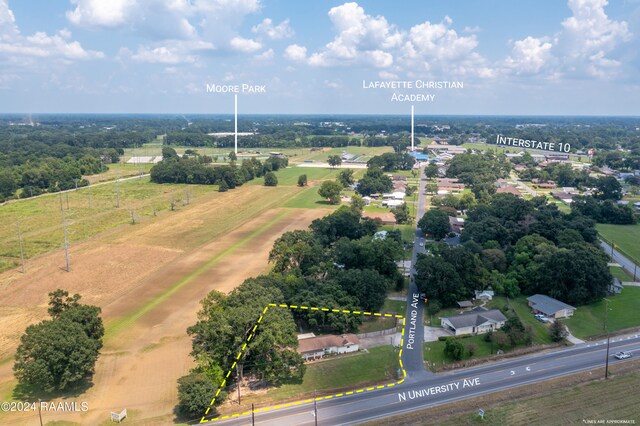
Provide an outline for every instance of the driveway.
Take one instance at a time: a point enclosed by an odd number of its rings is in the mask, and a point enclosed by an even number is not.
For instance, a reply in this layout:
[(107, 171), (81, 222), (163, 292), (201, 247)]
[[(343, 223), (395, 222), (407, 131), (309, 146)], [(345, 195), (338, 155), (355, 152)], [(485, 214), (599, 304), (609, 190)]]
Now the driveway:
[(437, 341), (439, 337), (444, 336), (450, 336), (453, 334), (446, 330), (441, 327), (436, 327), (424, 326), (424, 341), (427, 342)]

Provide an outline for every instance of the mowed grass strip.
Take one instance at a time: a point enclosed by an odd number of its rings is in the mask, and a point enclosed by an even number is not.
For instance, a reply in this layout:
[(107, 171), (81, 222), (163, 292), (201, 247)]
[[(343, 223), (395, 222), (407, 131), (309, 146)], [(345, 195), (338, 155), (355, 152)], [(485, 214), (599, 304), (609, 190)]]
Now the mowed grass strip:
[(234, 244), (220, 252), (187, 275), (173, 284), (160, 294), (141, 306), (139, 308), (125, 316), (109, 322), (106, 325), (105, 339), (110, 339), (115, 337), (128, 326), (169, 298), (183, 287), (214, 266), (223, 258), (267, 231), (273, 226), (285, 219), (293, 212), (285, 209), (268, 222)]
[[(621, 293), (614, 296), (608, 296), (607, 331), (611, 332), (632, 327), (640, 326), (640, 287), (626, 286)], [(605, 333), (604, 325), (606, 302), (602, 300), (592, 304), (577, 307), (574, 316), (564, 321), (575, 336), (582, 339), (601, 335)]]

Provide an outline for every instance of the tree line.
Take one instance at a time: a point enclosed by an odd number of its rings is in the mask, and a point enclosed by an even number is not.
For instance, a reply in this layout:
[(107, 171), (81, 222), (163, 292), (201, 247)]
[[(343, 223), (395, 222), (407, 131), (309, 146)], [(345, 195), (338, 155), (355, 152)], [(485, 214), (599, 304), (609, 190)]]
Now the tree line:
[(152, 182), (159, 183), (172, 183), (195, 184), (218, 185), (220, 193), (235, 188), (255, 178), (269, 175), (269, 179), (265, 179), (265, 184), (271, 183), (274, 176), (271, 172), (276, 171), (287, 166), (288, 162), (287, 158), (271, 156), (263, 162), (254, 158), (244, 160), (238, 165), (235, 160), (235, 155), (232, 151), (229, 155), (231, 161), (229, 165), (213, 165), (211, 157), (194, 153), (180, 157), (173, 148), (166, 146), (162, 148), (163, 160), (152, 167), (150, 173)]

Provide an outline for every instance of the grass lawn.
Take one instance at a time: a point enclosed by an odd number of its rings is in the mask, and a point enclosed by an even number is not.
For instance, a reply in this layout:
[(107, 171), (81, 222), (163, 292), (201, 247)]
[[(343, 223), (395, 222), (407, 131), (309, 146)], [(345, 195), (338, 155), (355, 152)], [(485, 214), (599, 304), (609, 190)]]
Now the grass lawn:
[(631, 225), (596, 224), (596, 228), (602, 237), (607, 241), (615, 243), (617, 249), (637, 263), (640, 263), (640, 244), (638, 243), (640, 240), (640, 224)]
[(241, 399), (244, 406), (231, 405), (228, 411), (235, 412), (242, 411), (243, 406), (250, 408), (252, 403), (263, 405), (267, 405), (286, 400), (298, 400), (311, 397), (316, 391), (318, 396), (328, 395), (341, 390), (355, 390), (371, 384), (395, 380), (398, 367), (398, 353), (390, 346), (382, 346), (369, 349), (368, 353), (362, 352), (308, 364), (303, 380), (301, 384), (288, 384), (269, 390), (266, 394), (248, 395)]
[(283, 204), (282, 207), (297, 208), (330, 208), (334, 209), (340, 207), (337, 205), (332, 205), (326, 200), (319, 196), (318, 191), (319, 187), (309, 187), (302, 189)]
[[(546, 344), (553, 343), (549, 335), (548, 325), (541, 322), (535, 319), (527, 302), (526, 297), (517, 297), (519, 298), (509, 300), (509, 305), (516, 313), (523, 324), (523, 325), (531, 327), (533, 334), (533, 344)], [(507, 304), (507, 299), (503, 297), (494, 297), (492, 301), (486, 305), (489, 308), (494, 308), (499, 309)]]
[(386, 299), (382, 309), (380, 310), (383, 312), (390, 313), (394, 313), (394, 312), (398, 314), (405, 315), (406, 311), (406, 301), (402, 301)]
[[(625, 287), (620, 295), (606, 297), (609, 301), (609, 309), (607, 321), (607, 328), (609, 332), (631, 327), (640, 326), (640, 287)], [(585, 338), (604, 334), (604, 326), (605, 308), (606, 302), (603, 300), (592, 304), (577, 307), (574, 316), (564, 321), (575, 336), (579, 338)]]
[(609, 269), (612, 275), (620, 280), (620, 281), (625, 282), (632, 281), (633, 277), (626, 272), (623, 268), (619, 267), (609, 267)]
[[(395, 318), (381, 317), (374, 317), (364, 316), (363, 321), (357, 331), (358, 334), (363, 333), (367, 333), (385, 330), (392, 328), (397, 324), (397, 320)], [(404, 312), (400, 312), (400, 313), (404, 315)]]
[[(275, 173), (278, 179), (278, 185), (297, 185), (299, 176), (305, 174), (306, 174), (309, 182), (320, 180), (330, 180), (336, 178), (340, 169), (303, 167), (289, 166), (289, 167), (276, 171)], [(260, 177), (246, 183), (252, 185), (264, 185), (264, 178)]]
[[(444, 352), (445, 342), (443, 341), (426, 342), (423, 346), (423, 353), (424, 361), (429, 364), (427, 365), (439, 367), (449, 363), (456, 362), (445, 357)], [(488, 356), (495, 353), (497, 348), (492, 346), (492, 343), (484, 341), (484, 335), (478, 335), (461, 338), (460, 340), (465, 347), (465, 354), (463, 359), (470, 359), (469, 349), (470, 346), (475, 346), (474, 358)]]

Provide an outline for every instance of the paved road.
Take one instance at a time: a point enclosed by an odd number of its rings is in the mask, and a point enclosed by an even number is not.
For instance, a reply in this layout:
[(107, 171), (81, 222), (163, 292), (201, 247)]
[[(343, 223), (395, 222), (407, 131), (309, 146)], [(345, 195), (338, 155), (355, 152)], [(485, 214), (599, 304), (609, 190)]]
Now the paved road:
[(518, 178), (516, 174), (512, 172), (510, 176), (520, 188), (524, 190), (536, 198), (539, 194), (533, 189), (526, 184)]
[(607, 255), (611, 257), (613, 252), (613, 261), (619, 264), (632, 276), (634, 276), (634, 272), (640, 272), (640, 268), (635, 265), (632, 261), (623, 255), (618, 251), (614, 249), (612, 253), (612, 247), (607, 243), (601, 239), (600, 244), (603, 249)]
[[(424, 377), (412, 381), (408, 380), (396, 387), (356, 394), (335, 399), (317, 401), (318, 425), (344, 425), (353, 424), (426, 408), (528, 384), (532, 384), (558, 377), (604, 366), (606, 355), (606, 340), (569, 348), (493, 363), (478, 367)], [(301, 405), (269, 412), (262, 412), (255, 415), (255, 424), (284, 426), (291, 425), (314, 425), (314, 403), (306, 403)], [(615, 338), (611, 341), (610, 354), (621, 350), (630, 351), (636, 356), (640, 356), (640, 335)], [(251, 425), (251, 415), (245, 415), (234, 419), (215, 422), (222, 425)], [(610, 355), (610, 365), (626, 361), (619, 361)], [(540, 386), (541, 393), (545, 387)]]
[[(408, 376), (407, 380), (411, 381), (428, 375), (424, 368), (422, 351), (424, 336), (423, 313), (424, 304), (419, 297), (419, 292), (416, 286), (414, 278), (415, 266), (418, 254), (422, 248), (419, 244), (423, 244), (424, 236), (420, 230), (416, 228), (412, 257), (412, 269), (410, 277), (410, 286), (407, 298), (407, 305), (406, 320), (404, 336), (404, 343), (402, 357), (403, 365)], [(421, 218), (425, 211), (425, 203), (426, 199), (425, 192), (426, 180), (423, 178), (424, 174), (424, 166), (419, 169), (420, 176), (418, 194), (418, 201), (416, 219), (416, 223)]]

